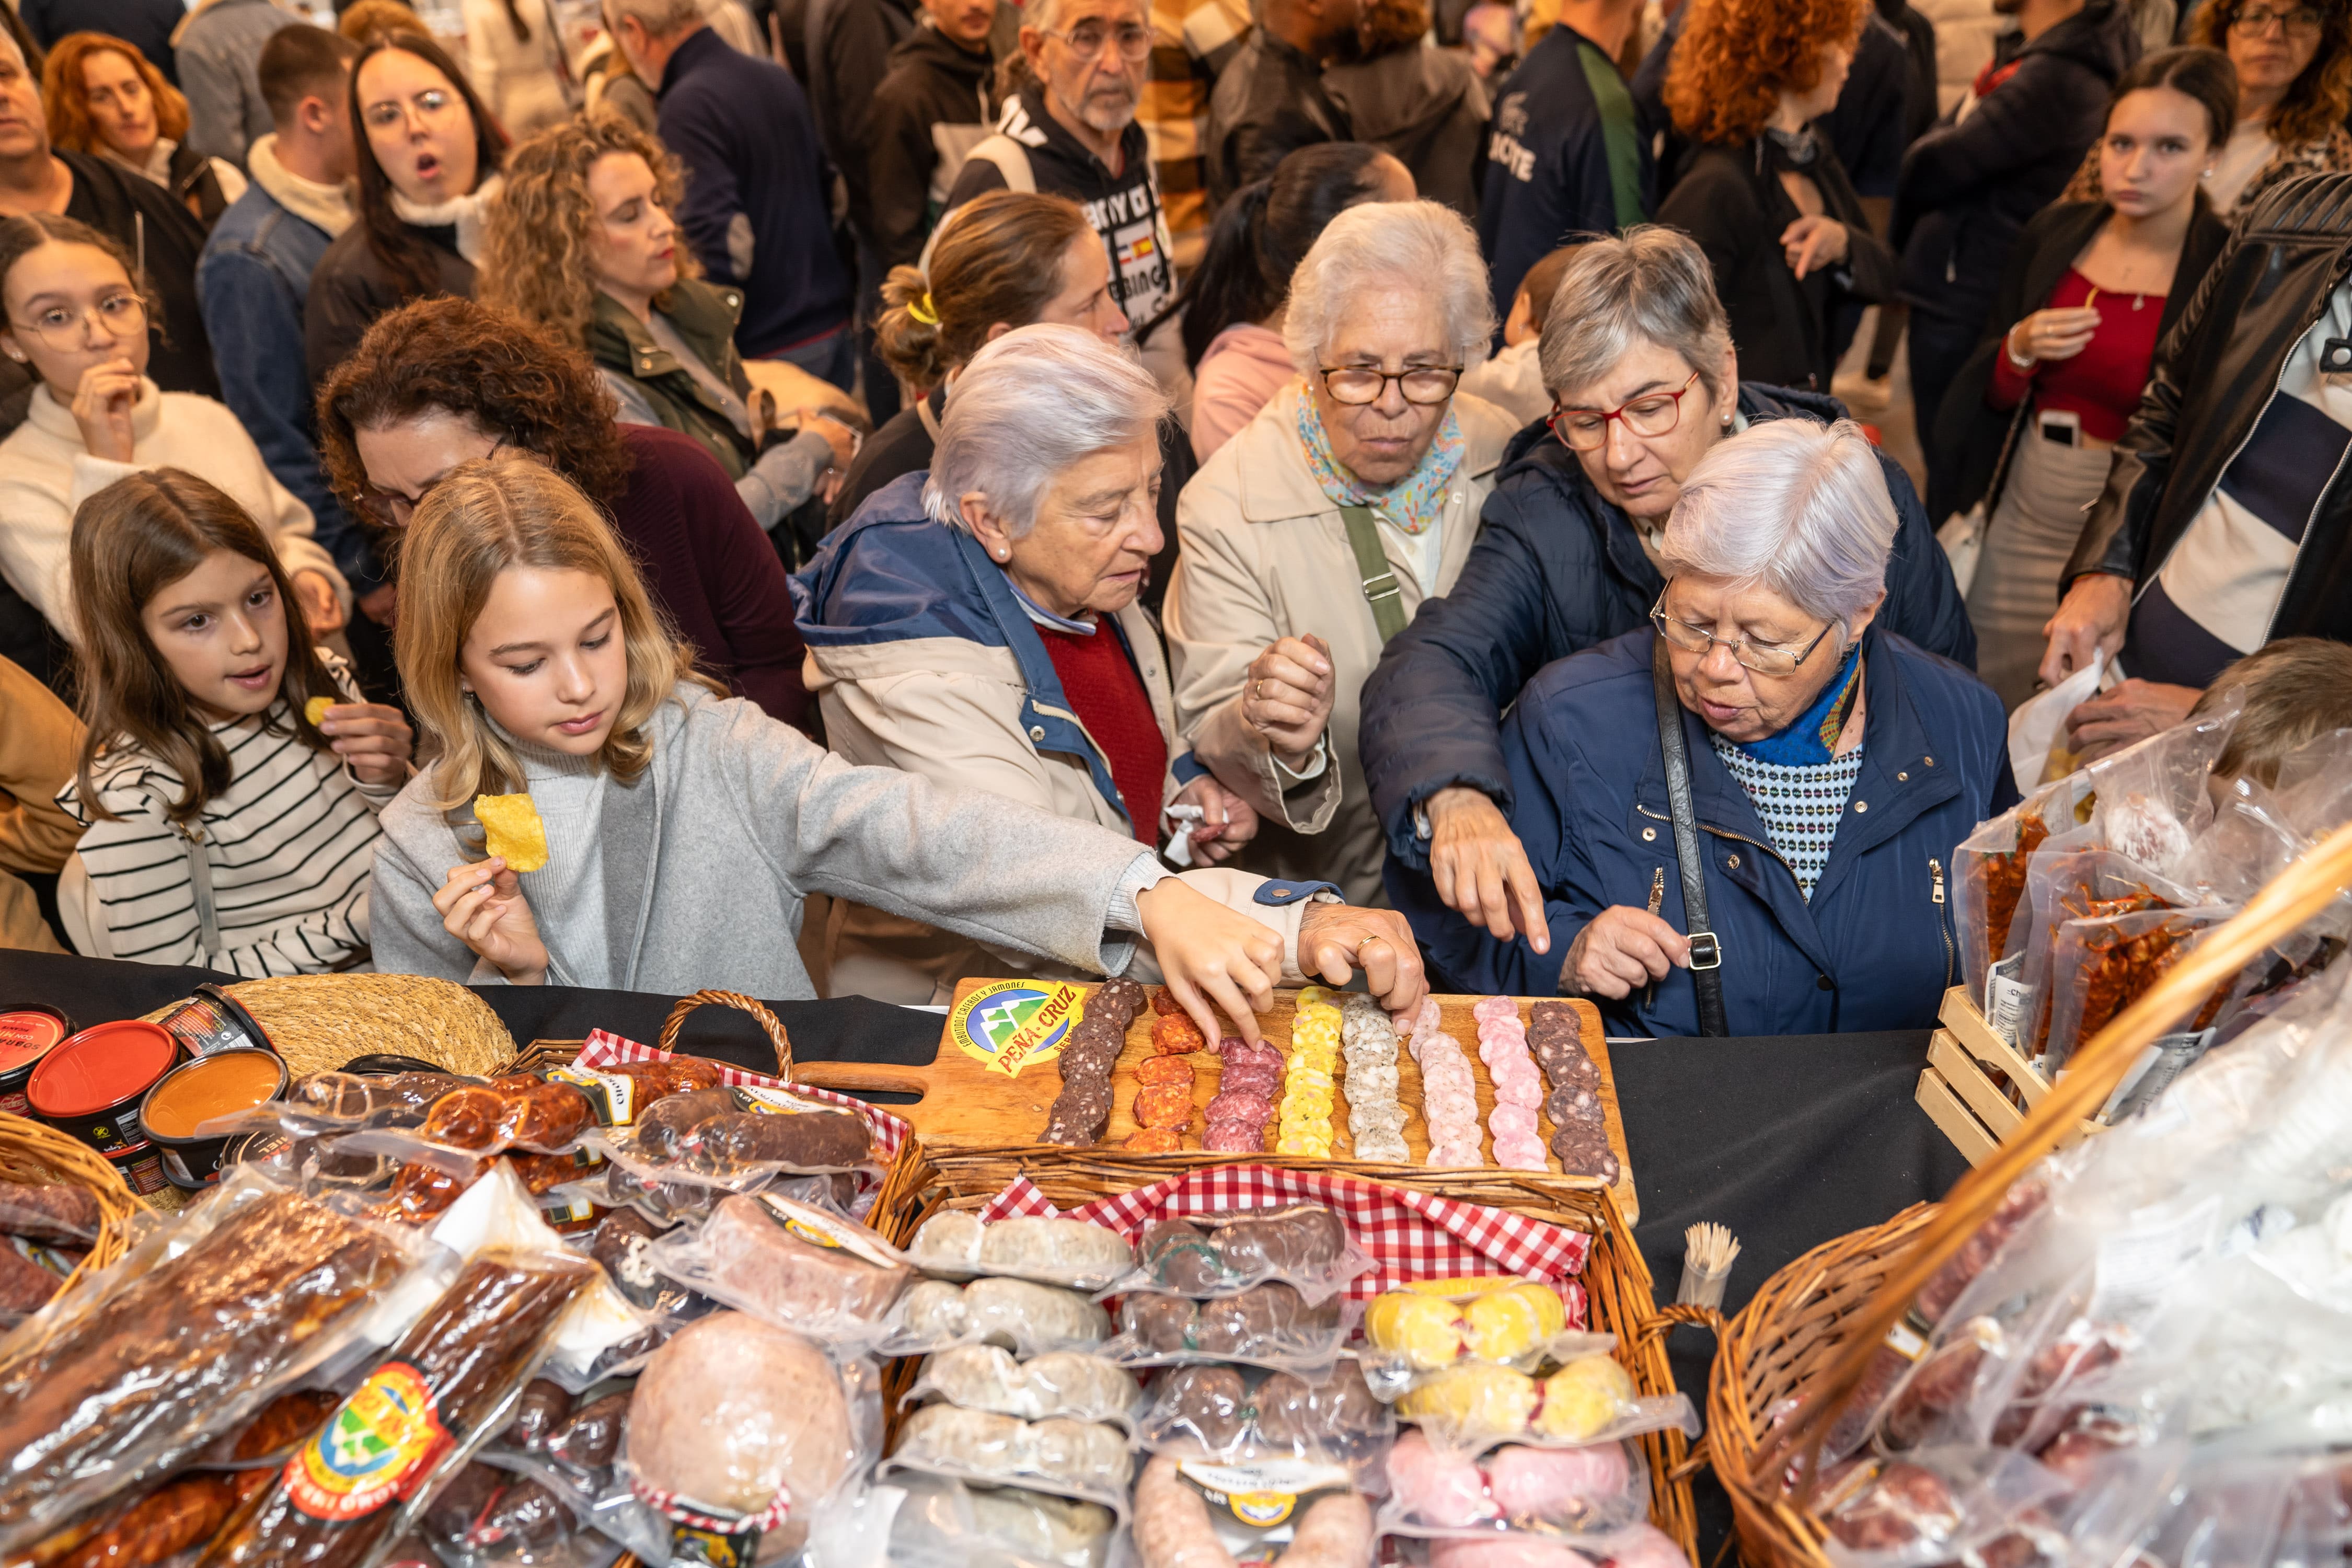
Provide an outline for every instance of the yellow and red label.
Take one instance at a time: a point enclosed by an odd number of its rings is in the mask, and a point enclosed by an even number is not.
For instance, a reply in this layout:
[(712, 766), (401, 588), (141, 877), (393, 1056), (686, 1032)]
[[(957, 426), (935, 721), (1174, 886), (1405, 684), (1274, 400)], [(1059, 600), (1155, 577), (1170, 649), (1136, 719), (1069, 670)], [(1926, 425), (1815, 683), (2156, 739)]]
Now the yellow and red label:
[(323, 1429), (288, 1460), (283, 1480), (291, 1500), (299, 1510), (322, 1521), (340, 1522), (362, 1519), (411, 1493), (454, 1442), (438, 1416), (432, 1394), (416, 1368), (397, 1361), (380, 1366), (348, 1397)]

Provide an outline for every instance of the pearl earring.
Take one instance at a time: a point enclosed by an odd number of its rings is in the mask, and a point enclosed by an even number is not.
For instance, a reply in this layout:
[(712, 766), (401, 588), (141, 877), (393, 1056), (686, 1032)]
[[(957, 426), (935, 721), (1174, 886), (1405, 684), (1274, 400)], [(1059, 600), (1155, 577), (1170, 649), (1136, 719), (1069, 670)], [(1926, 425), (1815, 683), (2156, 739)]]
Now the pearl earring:
[(1731, 415), (1726, 414), (1721, 418), (1720, 423), (1721, 430), (1726, 434), (1731, 433), (1734, 428), (1735, 420)]

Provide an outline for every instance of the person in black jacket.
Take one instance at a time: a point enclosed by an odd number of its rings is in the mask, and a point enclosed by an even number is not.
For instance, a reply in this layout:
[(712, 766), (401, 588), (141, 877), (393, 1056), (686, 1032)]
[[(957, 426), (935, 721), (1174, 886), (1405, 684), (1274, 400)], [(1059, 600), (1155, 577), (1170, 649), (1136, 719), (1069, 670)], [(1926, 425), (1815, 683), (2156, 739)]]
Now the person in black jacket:
[[(1362, 690), (1359, 750), (1374, 809), (1387, 836), (1389, 892), (1402, 907), (1434, 897), (1501, 939), (1543, 931), (1543, 894), (1507, 817), (1514, 802), (1499, 739), (1501, 713), (1544, 665), (1643, 626), (1666, 584), (1657, 563), (1658, 541), (1690, 469), (1724, 437), (1764, 420), (1795, 417), (1829, 425), (1845, 414), (1832, 397), (1746, 384), (1700, 247), (1675, 231), (1651, 225), (1579, 247), (1555, 295), (1542, 337), (1541, 362), (1558, 412), (1514, 438), (1468, 561), (1450, 594), (1430, 601), (1388, 645)], [(1973, 663), (1975, 641), (1949, 568), (1902, 468), (1881, 453), (1878, 462), (1899, 521), (1877, 625), (1962, 666)]]
[(892, 49), (888, 72), (874, 92), (869, 115), (867, 209), (871, 241), (885, 269), (916, 262), (939, 218), (966, 155), (992, 130), (997, 99), (993, 88), (997, 62), (990, 46), (997, 0), (926, 0), (926, 23)]
[(1358, 0), (1265, 0), (1263, 15), (1235, 55), (1223, 66), (1211, 97), (1206, 143), (1206, 172), (1212, 213), (1239, 188), (1268, 176), (1287, 153), (1312, 143), (1356, 140), (1348, 111), (1325, 89), (1323, 63), (1331, 58), (1354, 58), (1360, 52)]
[(1760, 381), (1826, 393), (1835, 366), (1834, 314), (1851, 302), (1877, 303), (1891, 297), (1895, 258), (1870, 225), (1834, 150), (1812, 123), (1836, 104), (1853, 58), (1850, 41), (1864, 22), (1867, 0), (1822, 0), (1794, 7), (1782, 0), (1692, 0), (1693, 9), (1669, 69), (1664, 94), (1678, 130), (1696, 144), (1685, 173), (1657, 212), (1657, 221), (1691, 234), (1706, 251), (1746, 373)]
[(2026, 226), (1994, 300), (1985, 341), (1955, 381), (1932, 438), (1948, 453), (1939, 467), (1954, 479), (1942, 517), (1984, 505), (1983, 551), (1968, 598), (1979, 641), (1979, 673), (2011, 708), (2032, 695), (2060, 574), (2080, 535), (2083, 512), (2105, 486), (2110, 452), (2137, 410), (2157, 345), (2180, 315), (2228, 236), (2200, 191), (2200, 176), (2228, 141), (2238, 91), (2231, 61), (2216, 50), (2179, 48), (2147, 56), (2120, 79), (2098, 149), (2105, 200), (2053, 204)]
[(2063, 578), (2066, 594), (2052, 624), (2041, 676), (2053, 684), (2099, 652), (2121, 656), (2124, 684), (2077, 708), (2068, 721), (2073, 742), (2102, 753), (2179, 721), (2203, 688), (2235, 658), (2279, 638), (2308, 635), (2352, 643), (2352, 385), (2340, 367), (2352, 334), (2352, 174), (2329, 174), (2275, 186), (2249, 207), (2157, 355), (2141, 404), (2114, 453), (2105, 489), (2091, 509)]
[(1976, 346), (2000, 273), (2025, 220), (2059, 195), (2102, 125), (2112, 82), (2139, 56), (2140, 43), (2125, 0), (1997, 0), (1997, 8), (2019, 17), (2020, 31), (2003, 37), (1994, 59), (1953, 111), (1908, 149), (1896, 196), (1892, 241), (1902, 257), (1898, 286), (1909, 310), (1909, 368), (1918, 429), (1933, 431), (1945, 391)]
[(488, 202), (496, 193), (508, 138), (479, 101), (463, 73), (429, 37), (401, 33), (386, 35), (359, 56), (351, 74), (349, 97), (358, 171), (357, 220), (330, 245), (314, 271), (305, 306), (306, 365), (314, 388), (352, 351), (377, 317), (411, 300), (445, 295), (472, 298)]

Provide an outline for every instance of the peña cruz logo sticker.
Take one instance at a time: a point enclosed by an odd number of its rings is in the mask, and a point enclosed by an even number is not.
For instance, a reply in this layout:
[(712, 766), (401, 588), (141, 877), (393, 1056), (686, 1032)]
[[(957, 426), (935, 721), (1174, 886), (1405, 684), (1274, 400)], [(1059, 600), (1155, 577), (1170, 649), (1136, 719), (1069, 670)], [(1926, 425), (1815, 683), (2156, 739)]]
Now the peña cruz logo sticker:
[(1015, 1077), (1027, 1066), (1054, 1058), (1083, 1012), (1085, 989), (1073, 984), (1035, 981), (998, 981), (981, 986), (956, 1005), (950, 1016), (949, 1037), (960, 1049), (984, 1063), (989, 1069)]
[(292, 1502), (303, 1512), (324, 1521), (341, 1522), (366, 1517), (412, 1490), (454, 1441), (437, 1415), (431, 1393), (418, 1371), (403, 1362), (381, 1365), (345, 1401), (327, 1426), (289, 1459), (283, 1479)]

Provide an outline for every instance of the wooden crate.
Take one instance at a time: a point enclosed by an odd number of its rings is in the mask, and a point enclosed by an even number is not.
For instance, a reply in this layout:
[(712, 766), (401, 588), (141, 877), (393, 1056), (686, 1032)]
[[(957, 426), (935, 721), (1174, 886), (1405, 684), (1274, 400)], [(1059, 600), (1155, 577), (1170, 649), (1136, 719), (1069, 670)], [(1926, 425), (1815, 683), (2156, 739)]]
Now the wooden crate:
[[(2050, 1092), (2051, 1082), (1992, 1028), (1965, 986), (1954, 986), (1946, 993), (1939, 1009), (1940, 1026), (1931, 1037), (1916, 1094), (1917, 1103), (1973, 1165), (1980, 1165), (2021, 1126), (2028, 1113)], [(2062, 1143), (2069, 1143), (2099, 1128), (2084, 1121)]]

